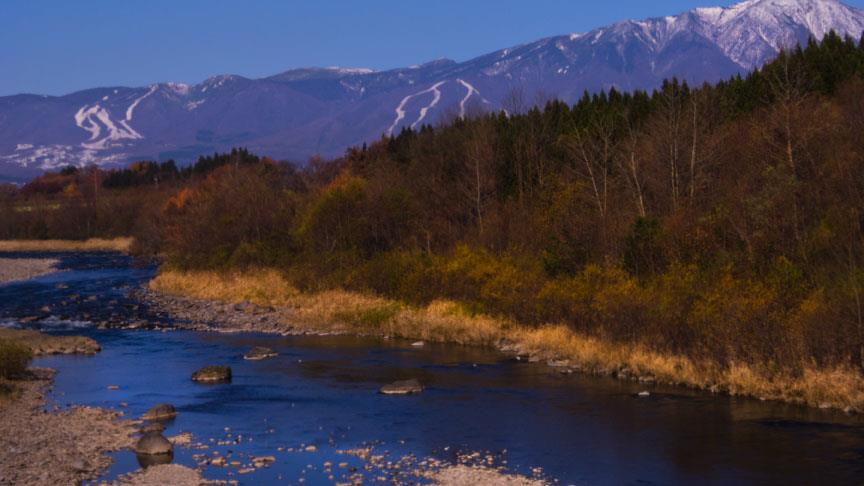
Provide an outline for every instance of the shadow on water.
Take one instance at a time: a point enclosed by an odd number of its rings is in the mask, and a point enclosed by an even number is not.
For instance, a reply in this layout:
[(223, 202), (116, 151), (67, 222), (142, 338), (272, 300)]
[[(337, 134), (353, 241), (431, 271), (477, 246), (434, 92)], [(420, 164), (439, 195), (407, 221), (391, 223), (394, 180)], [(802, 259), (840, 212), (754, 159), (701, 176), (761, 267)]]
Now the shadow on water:
[[(64, 272), (0, 288), (0, 320), (10, 321), (37, 314), (44, 305), (63, 310), (54, 320), (40, 321), (50, 332), (67, 333), (58, 322), (77, 322), (75, 331), (98, 339), (104, 350), (95, 357), (49, 357), (36, 363), (58, 369), (52, 400), (61, 405), (82, 404), (114, 408), (134, 418), (159, 402), (176, 405), (179, 416), (167, 426), (166, 437), (189, 431), (209, 448), (203, 451), (176, 447), (173, 461), (195, 467), (194, 454), (230, 454), (245, 465), (251, 456), (274, 455), (278, 459), (271, 467), (243, 476), (229, 476), (236, 468), (205, 467), (205, 477), (259, 484), (304, 477), (306, 484), (331, 484), (321, 466), (324, 461), (360, 463), (335, 451), (372, 442), (395, 457), (405, 454), (453, 459), (457, 451), (490, 451), (510, 470), (529, 474), (534, 466), (565, 484), (774, 483), (797, 484), (851, 484), (864, 482), (864, 421), (859, 417), (777, 403), (718, 396), (675, 388), (655, 387), (647, 399), (636, 396), (645, 386), (611, 379), (559, 374), (543, 365), (518, 363), (489, 350), (447, 345), (429, 345), (418, 349), (405, 342), (353, 337), (284, 337), (247, 334), (216, 334), (181, 331), (95, 329), (90, 323), (105, 319), (171, 323), (126, 297), (129, 291), (150, 279), (153, 266), (137, 266), (130, 258), (107, 255), (64, 255)], [(233, 370), (233, 383), (203, 386), (191, 382), (190, 373), (207, 364), (229, 364)], [(427, 387), (421, 395), (394, 398), (376, 393), (381, 384), (416, 377)], [(141, 467), (134, 454), (128, 451), (115, 454), (115, 463), (102, 479), (109, 479)], [(278, 357), (258, 362), (242, 360), (242, 354), (257, 345), (278, 350)], [(103, 308), (77, 305), (92, 295)], [(286, 452), (313, 444), (318, 452)]]

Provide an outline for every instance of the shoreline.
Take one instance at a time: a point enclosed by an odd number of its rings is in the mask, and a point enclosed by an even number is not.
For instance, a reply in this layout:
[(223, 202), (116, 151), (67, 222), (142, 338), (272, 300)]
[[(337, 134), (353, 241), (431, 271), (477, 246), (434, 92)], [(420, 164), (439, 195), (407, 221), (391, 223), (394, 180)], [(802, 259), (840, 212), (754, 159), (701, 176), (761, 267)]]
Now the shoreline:
[(136, 432), (132, 421), (123, 418), (121, 413), (93, 407), (76, 406), (63, 410), (45, 410), (46, 402), (45, 393), (53, 384), (54, 371), (46, 368), (33, 368), (27, 381), (16, 381), (19, 391), (16, 396), (0, 399), (0, 412), (3, 416), (0, 426), (0, 447), (4, 451), (0, 456), (0, 484), (78, 484), (83, 481), (97, 478), (114, 462), (108, 453), (131, 447), (135, 443), (132, 434)]
[(48, 253), (59, 252), (112, 252), (129, 253), (134, 240), (130, 237), (119, 237), (112, 239), (93, 238), (86, 240), (0, 240), (0, 254), (14, 252), (44, 252)]
[(492, 347), (508, 355), (532, 362), (543, 362), (564, 374), (577, 373), (610, 377), (644, 384), (646, 391), (656, 385), (669, 385), (728, 395), (778, 401), (823, 409), (835, 409), (850, 414), (864, 411), (864, 378), (854, 369), (805, 369), (800, 376), (772, 374), (743, 363), (733, 363), (724, 368), (707, 363), (699, 363), (685, 357), (654, 352), (642, 346), (606, 342), (596, 338), (580, 335), (560, 323), (531, 328), (503, 319), (469, 313), (457, 302), (436, 301), (425, 307), (413, 307), (393, 300), (352, 292), (335, 290), (306, 294), (297, 291), (275, 270), (264, 269), (256, 272), (232, 273), (163, 271), (153, 279), (140, 297), (153, 308), (187, 322), (179, 325), (188, 329), (227, 332), (259, 332), (275, 334), (349, 334)]
[[(122, 413), (95, 407), (75, 406), (62, 410), (55, 405), (51, 410), (47, 410), (46, 392), (53, 386), (54, 370), (47, 368), (28, 368), (27, 375), (17, 380), (2, 380), (11, 389), (10, 393), (0, 397), (0, 450), (0, 484), (77, 484), (85, 480), (98, 478), (114, 461), (107, 453), (131, 447), (134, 443), (135, 421), (124, 418)], [(30, 330), (0, 329), (0, 340), (15, 342), (30, 348), (35, 357), (57, 354), (75, 354), (92, 355), (99, 351), (99, 346), (93, 339), (77, 336), (53, 336)]]
[(59, 271), (56, 267), (60, 260), (44, 258), (6, 258), (0, 257), (0, 285), (9, 283), (25, 281), (34, 278), (53, 273)]

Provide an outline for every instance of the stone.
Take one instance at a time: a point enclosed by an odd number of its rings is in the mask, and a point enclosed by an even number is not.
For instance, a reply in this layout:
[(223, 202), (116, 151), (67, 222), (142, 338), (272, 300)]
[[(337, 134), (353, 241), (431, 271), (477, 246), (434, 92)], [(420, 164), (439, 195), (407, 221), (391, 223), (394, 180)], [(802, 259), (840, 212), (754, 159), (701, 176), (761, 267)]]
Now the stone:
[(419, 381), (415, 379), (408, 379), (410, 380), (399, 381), (380, 387), (380, 393), (387, 395), (403, 395), (419, 393), (423, 391), (423, 387)]
[(149, 422), (143, 426), (140, 430), (142, 434), (155, 433), (159, 433), (163, 432), (166, 428), (164, 424), (160, 422)]
[(248, 352), (244, 355), (244, 360), (250, 360), (255, 361), (262, 360), (274, 357), (279, 354), (275, 351), (266, 347), (254, 347)]
[(642, 391), (638, 393), (637, 396), (641, 398), (646, 398), (650, 396), (650, 392), (648, 391)]
[(76, 472), (82, 473), (83, 472), (88, 472), (91, 468), (88, 462), (83, 459), (78, 458), (73, 460), (70, 465), (71, 469)]
[(277, 462), (275, 456), (259, 456), (252, 459), (252, 464), (257, 468), (268, 467), (271, 463)]
[(175, 407), (169, 404), (160, 404), (153, 407), (142, 416), (142, 419), (150, 421), (163, 421), (175, 418), (177, 414)]
[(421, 347), (425, 346), (425, 342), (421, 341), (419, 341), (412, 343), (411, 346), (416, 347)]
[(135, 453), (141, 455), (165, 455), (172, 454), (173, 450), (173, 445), (165, 437), (158, 433), (147, 433), (135, 444)]
[(215, 366), (207, 366), (196, 371), (192, 376), (192, 381), (203, 383), (217, 383), (230, 382), (232, 378), (232, 372), (230, 367), (214, 365)]

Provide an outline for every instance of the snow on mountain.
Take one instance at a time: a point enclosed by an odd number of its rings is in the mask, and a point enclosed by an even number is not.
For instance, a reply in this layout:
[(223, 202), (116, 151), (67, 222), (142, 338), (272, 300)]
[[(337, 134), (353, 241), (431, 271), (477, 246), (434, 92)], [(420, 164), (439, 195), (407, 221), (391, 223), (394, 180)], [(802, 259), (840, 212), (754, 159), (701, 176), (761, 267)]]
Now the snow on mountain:
[(654, 88), (671, 75), (693, 82), (713, 81), (756, 68), (776, 55), (779, 48), (823, 36), (831, 30), (857, 38), (864, 32), (864, 12), (833, 0), (749, 0), (729, 7), (698, 8), (676, 16), (624, 21), (588, 32), (552, 37), (496, 51), (461, 63), (443, 59), (391, 71), (337, 67), (296, 69), (258, 80), (234, 75), (214, 76), (198, 84), (163, 83), (141, 88), (96, 88), (59, 97), (30, 95), (0, 97), (0, 178), (20, 178), (70, 164), (119, 164), (144, 158), (189, 161), (201, 154), (241, 146), (275, 157), (303, 160), (313, 154), (338, 155), (348, 147), (409, 127), (438, 122), (484, 110), (514, 109), (553, 97), (573, 103), (585, 90)]

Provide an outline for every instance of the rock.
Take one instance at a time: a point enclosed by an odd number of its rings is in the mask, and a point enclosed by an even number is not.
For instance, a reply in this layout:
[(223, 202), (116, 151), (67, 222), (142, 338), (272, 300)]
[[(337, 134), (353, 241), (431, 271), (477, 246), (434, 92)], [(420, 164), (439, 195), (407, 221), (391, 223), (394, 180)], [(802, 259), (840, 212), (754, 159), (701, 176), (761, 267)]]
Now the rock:
[(119, 386), (117, 385), (109, 385), (108, 384), (107, 389), (113, 391), (119, 390)]
[(308, 452), (315, 452), (317, 451), (317, 447), (313, 445), (308, 445), (310, 446), (305, 447), (305, 451)]
[(153, 421), (163, 421), (175, 418), (177, 414), (176, 408), (169, 404), (160, 404), (153, 407), (145, 413), (142, 417), (144, 420)]
[(380, 393), (388, 395), (405, 395), (423, 392), (423, 387), (418, 380), (414, 379), (409, 379), (411, 380), (397, 381), (388, 385), (385, 385), (380, 388)]
[(244, 355), (244, 359), (247, 360), (257, 361), (277, 356), (279, 354), (272, 349), (265, 347), (254, 347), (248, 352)]
[(73, 471), (81, 473), (90, 471), (91, 467), (89, 463), (86, 460), (78, 458), (73, 460), (70, 464), (70, 467)]
[(230, 367), (226, 366), (207, 366), (193, 373), (192, 380), (196, 382), (207, 383), (213, 383), (230, 382), (232, 378), (232, 372)]
[(150, 422), (143, 426), (140, 430), (142, 434), (155, 433), (160, 433), (164, 431), (166, 427), (163, 423), (159, 422)]
[(411, 346), (416, 347), (421, 347), (425, 346), (425, 342), (421, 341), (419, 341), (412, 343)]
[(214, 457), (210, 462), (211, 466), (212, 465), (221, 467), (226, 465), (226, 459), (223, 457)]
[(158, 433), (147, 433), (135, 444), (135, 453), (141, 455), (165, 455), (172, 454), (173, 450), (173, 445), (165, 437)]
[(252, 463), (254, 467), (259, 468), (266, 467), (275, 462), (276, 462), (275, 456), (260, 456), (252, 458)]
[(638, 393), (637, 396), (641, 398), (646, 398), (650, 396), (650, 392), (648, 391), (642, 391)]
[(185, 432), (168, 438), (169, 442), (176, 446), (190, 446), (192, 443), (192, 438), (193, 440), (192, 434), (188, 432)]

